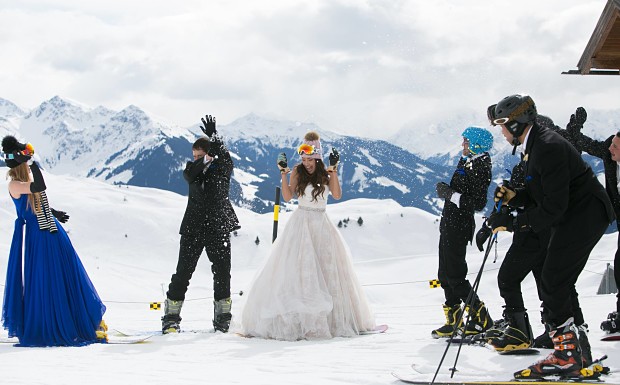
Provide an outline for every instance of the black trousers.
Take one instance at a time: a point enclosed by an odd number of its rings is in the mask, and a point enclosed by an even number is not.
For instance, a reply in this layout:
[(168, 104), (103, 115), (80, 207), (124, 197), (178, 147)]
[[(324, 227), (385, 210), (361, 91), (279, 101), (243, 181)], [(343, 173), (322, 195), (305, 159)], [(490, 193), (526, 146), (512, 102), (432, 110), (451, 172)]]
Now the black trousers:
[[(618, 287), (617, 300), (617, 310), (620, 315), (620, 230), (619, 228), (618, 237), (618, 246), (617, 250), (615, 254), (614, 263), (614, 276), (616, 284), (617, 289)], [(620, 221), (620, 219), (616, 220)]]
[[(441, 231), (439, 243), (439, 257), (438, 278), (444, 291), (446, 305), (451, 307), (466, 301), (472, 289), (470, 282), (466, 278), (468, 271), (466, 260), (466, 248), (468, 243), (471, 238), (471, 229), (450, 228), (446, 231)], [(470, 303), (476, 307), (480, 302), (478, 296), (476, 294)]]
[(506, 312), (518, 312), (526, 310), (523, 299), (521, 288), (521, 283), (531, 271), (533, 274), (538, 288), (540, 288), (540, 279), (549, 241), (550, 231), (545, 231), (538, 234), (531, 231), (514, 232), (512, 243), (504, 258), (497, 277), (499, 292), (505, 303)]
[(602, 236), (608, 226), (607, 214), (603, 205), (598, 199), (591, 199), (578, 206), (575, 211), (583, 214), (566, 218), (551, 229), (550, 240), (541, 276), (541, 294), (546, 314), (546, 321), (556, 326), (565, 322), (568, 318), (577, 316), (573, 311), (574, 302), (576, 297), (575, 283), (585, 266), (591, 252)]
[[(518, 232), (513, 233), (513, 241), (503, 261), (498, 274), (498, 286), (501, 297), (505, 300), (505, 312), (515, 312), (526, 311), (521, 290), (521, 283), (531, 270), (536, 283), (539, 298), (542, 302), (542, 285), (541, 280), (542, 270), (546, 257), (550, 236), (550, 229), (537, 233), (532, 231)], [(573, 284), (570, 288), (570, 302), (575, 324), (580, 325), (585, 322), (575, 286)], [(543, 318), (548, 318), (548, 316), (543, 303)]]
[(172, 275), (171, 282), (168, 289), (167, 295), (168, 299), (175, 300), (184, 300), (192, 276), (196, 268), (199, 259), (204, 248), (211, 263), (211, 270), (213, 274), (213, 282), (214, 298), (216, 301), (230, 297), (231, 261), (230, 233), (216, 234), (204, 232), (194, 234), (187, 234), (181, 235), (179, 255), (176, 273)]

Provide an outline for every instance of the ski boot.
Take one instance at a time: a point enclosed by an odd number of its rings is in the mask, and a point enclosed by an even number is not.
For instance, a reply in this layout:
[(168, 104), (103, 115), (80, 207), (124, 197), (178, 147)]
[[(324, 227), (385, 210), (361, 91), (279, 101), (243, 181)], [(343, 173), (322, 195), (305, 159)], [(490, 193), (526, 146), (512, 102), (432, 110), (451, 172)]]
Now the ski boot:
[(614, 333), (620, 332), (620, 316), (618, 312), (617, 311), (608, 314), (607, 320), (602, 322), (600, 326), (601, 330), (602, 330), (609, 334)]
[(533, 337), (527, 312), (523, 311), (514, 312), (506, 313), (507, 325), (502, 336), (487, 339), (487, 342), (494, 347), (496, 351), (505, 351), (523, 349), (529, 348), (532, 344)]
[(469, 317), (468, 324), (465, 331), (465, 336), (471, 336), (483, 333), (490, 329), (494, 325), (493, 321), (488, 312), (488, 310), (485, 306), (483, 302), (478, 302), (478, 305), (468, 306), (466, 308), (467, 313), (468, 311)]
[(433, 338), (450, 338), (453, 334), (456, 328), (462, 328), (462, 324), (463, 310), (460, 304), (454, 305), (451, 307), (443, 303), (443, 308), (446, 319), (446, 323), (442, 326), (440, 328), (436, 329), (431, 332)]
[(484, 334), (484, 339), (485, 341), (492, 338), (497, 338), (503, 336), (506, 328), (509, 326), (507, 321), (505, 311), (503, 314), (503, 318), (494, 321), (492, 326)]
[(547, 376), (553, 375), (557, 375), (563, 378), (584, 378), (588, 377), (592, 378), (594, 375), (593, 371), (586, 368), (582, 372), (582, 352), (579, 343), (579, 332), (574, 324), (573, 318), (571, 317), (561, 325), (556, 327), (550, 325), (550, 336), (554, 345), (554, 351), (545, 358), (536, 362), (528, 368), (515, 373), (514, 378), (518, 380), (536, 379), (543, 379)]
[(165, 309), (165, 315), (161, 318), (162, 322), (162, 334), (176, 333), (180, 332), (180, 323), (182, 319), (180, 316), (181, 309), (183, 305), (183, 300), (178, 301), (172, 300), (167, 298), (164, 303)]
[(232, 317), (231, 311), (232, 301), (230, 297), (228, 298), (219, 300), (214, 302), (214, 313), (213, 324), (215, 331), (220, 331), (224, 333), (228, 332), (230, 324)]
[(97, 342), (103, 343), (107, 343), (108, 341), (108, 337), (107, 333), (108, 327), (104, 320), (102, 319), (98, 327), (95, 332), (96, 336)]
[(587, 323), (583, 323), (582, 325), (577, 326), (578, 334), (578, 339), (579, 343), (582, 353), (582, 365), (584, 368), (589, 367), (593, 363), (591, 351), (591, 347), (588, 338), (587, 333), (589, 332)]

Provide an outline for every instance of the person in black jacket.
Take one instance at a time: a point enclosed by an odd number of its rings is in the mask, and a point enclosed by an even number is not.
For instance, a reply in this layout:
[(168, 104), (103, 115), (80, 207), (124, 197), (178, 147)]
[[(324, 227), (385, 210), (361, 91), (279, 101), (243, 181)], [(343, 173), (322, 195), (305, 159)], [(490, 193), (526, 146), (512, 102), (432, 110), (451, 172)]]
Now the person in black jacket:
[[(488, 130), (478, 127), (468, 127), (463, 133), (463, 152), (449, 185), (443, 182), (438, 183), (436, 187), (438, 198), (445, 199), (440, 224), (439, 257), (438, 277), (445, 296), (443, 307), (447, 323), (431, 332), (434, 338), (450, 337), (457, 328), (462, 328), (463, 310), (469, 312), (469, 323), (465, 333), (469, 335), (479, 334), (490, 328), (493, 322), (485, 305), (472, 290), (472, 286), (466, 278), (467, 273), (466, 252), (467, 244), (472, 241), (475, 230), (474, 212), (483, 210), (487, 202), (487, 194), (491, 179), (491, 160), (488, 152), (492, 146), (493, 140), (492, 134)], [(473, 297), (467, 302), (470, 291)], [(465, 309), (461, 306), (465, 302)]]
[(613, 209), (607, 195), (591, 169), (582, 159), (578, 151), (567, 141), (554, 131), (541, 127), (536, 121), (537, 111), (533, 99), (527, 95), (511, 95), (501, 100), (494, 109), (493, 124), (501, 126), (503, 135), (515, 148), (524, 143), (525, 187), (512, 190), (505, 186), (498, 187), (495, 193), (496, 199), (516, 207), (524, 207), (525, 211), (515, 216), (505, 211), (492, 214), (488, 222), (494, 233), (501, 231), (533, 231), (538, 233), (550, 228), (551, 234), (541, 274), (541, 293), (546, 313), (545, 321), (554, 345), (553, 353), (523, 370), (515, 373), (515, 379), (543, 378), (548, 375), (579, 376), (582, 368), (591, 364), (582, 353), (581, 340), (587, 340), (587, 336), (575, 326), (571, 298), (575, 283), (586, 263), (590, 253), (614, 217)]
[[(537, 233), (531, 230), (514, 232), (512, 243), (504, 258), (497, 277), (499, 292), (505, 303), (503, 314), (503, 319), (497, 320), (492, 328), (485, 333), (485, 340), (498, 351), (521, 349), (532, 347), (545, 348), (553, 348), (553, 344), (546, 330), (539, 337), (534, 338), (521, 291), (521, 284), (531, 270), (534, 277), (541, 302), (540, 290), (541, 286), (540, 277), (550, 237), (550, 229), (545, 229)], [(513, 167), (509, 181), (503, 183), (513, 189), (525, 187), (525, 167), (524, 154), (520, 153), (520, 162)], [(553, 130), (568, 140), (573, 118), (567, 126), (568, 130), (561, 129), (549, 117), (538, 114), (535, 121), (542, 127)], [(587, 329), (579, 302), (577, 292), (573, 289), (571, 299), (575, 323), (579, 327)], [(476, 236), (476, 243), (481, 251), (491, 232), (485, 221)], [(506, 207), (518, 214), (524, 212), (524, 207), (512, 207), (509, 203)], [(582, 346), (584, 355), (591, 361), (590, 346)], [(490, 114), (489, 119), (493, 121), (493, 117), (495, 105), (489, 107)]]
[[(620, 168), (620, 131), (603, 141), (595, 140), (583, 134), (581, 130), (587, 118), (587, 112), (583, 107), (579, 107), (571, 118), (571, 123), (573, 123), (568, 131), (570, 135), (570, 142), (581, 152), (585, 152), (593, 156), (600, 158), (603, 162), (605, 174), (606, 190), (611, 201), (617, 218), (620, 218), (620, 197), (618, 179), (618, 175)], [(620, 292), (617, 293), (616, 311), (610, 313), (607, 319), (601, 323), (601, 329), (609, 333), (620, 332)], [(615, 254), (614, 263), (614, 276), (617, 287), (620, 287), (620, 223), (616, 222), (619, 231), (618, 240), (618, 248)]]
[(231, 318), (230, 278), (231, 256), (230, 233), (240, 227), (237, 217), (229, 199), (230, 180), (233, 169), (233, 162), (229, 153), (222, 141), (216, 134), (215, 118), (207, 114), (201, 128), (207, 137), (200, 138), (192, 145), (193, 162), (187, 162), (183, 175), (189, 186), (188, 202), (180, 228), (181, 240), (177, 268), (171, 279), (165, 302), (165, 314), (162, 318), (162, 330), (163, 334), (180, 331), (180, 314), (186, 292), (200, 256), (204, 248), (212, 265), (214, 298), (214, 312), (213, 325), (215, 329), (224, 332), (228, 331)]

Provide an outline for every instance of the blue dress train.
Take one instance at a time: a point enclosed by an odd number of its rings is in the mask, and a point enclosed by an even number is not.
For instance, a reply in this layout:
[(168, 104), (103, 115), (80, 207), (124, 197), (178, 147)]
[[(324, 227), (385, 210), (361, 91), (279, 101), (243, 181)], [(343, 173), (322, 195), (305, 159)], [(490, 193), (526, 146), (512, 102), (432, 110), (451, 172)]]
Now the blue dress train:
[[(80, 346), (98, 342), (96, 333), (106, 309), (99, 297), (64, 229), (54, 218), (58, 231), (53, 233), (47, 230), (40, 230), (35, 213), (28, 206), (28, 195), (22, 194), (19, 199), (12, 198), (16, 206), (17, 216), (9, 257), (2, 313), (3, 327), (8, 330), (9, 337), (18, 337), (20, 346)], [(24, 239), (23, 234), (24, 224), (26, 230)], [(25, 249), (21, 246), (25, 239)], [(22, 248), (25, 252), (22, 259)]]

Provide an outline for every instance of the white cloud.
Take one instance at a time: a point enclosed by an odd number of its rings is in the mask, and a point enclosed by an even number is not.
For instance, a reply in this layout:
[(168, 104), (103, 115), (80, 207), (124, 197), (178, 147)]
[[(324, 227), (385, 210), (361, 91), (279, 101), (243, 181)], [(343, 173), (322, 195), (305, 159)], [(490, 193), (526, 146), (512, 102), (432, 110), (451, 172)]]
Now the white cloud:
[(131, 2), (58, 0), (53, 1), (22, 1), (0, 8), (0, 52), (4, 53), (0, 66), (1, 96), (27, 109), (56, 94), (91, 104), (120, 109), (132, 103), (157, 114), (169, 123), (184, 126), (194, 124), (205, 111), (213, 112), (223, 124), (250, 112), (281, 118), (317, 123), (323, 128), (343, 133), (385, 138), (403, 127), (444, 120), (452, 114), (476, 111), (483, 117), (486, 106), (513, 92), (529, 92), (548, 115), (569, 116), (576, 106), (615, 108), (615, 83), (593, 77), (559, 75), (563, 70), (574, 69), (604, 6), (600, 1), (573, 0), (540, 2), (529, 0), (509, 4), (488, 0), (461, 3), (445, 0), (426, 2), (396, 1), (361, 2), (352, 0), (242, 1), (186, 1), (179, 3), (140, 0)]

